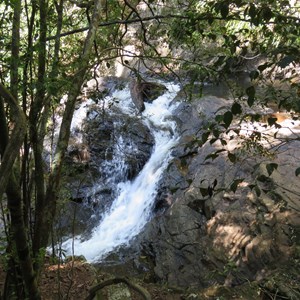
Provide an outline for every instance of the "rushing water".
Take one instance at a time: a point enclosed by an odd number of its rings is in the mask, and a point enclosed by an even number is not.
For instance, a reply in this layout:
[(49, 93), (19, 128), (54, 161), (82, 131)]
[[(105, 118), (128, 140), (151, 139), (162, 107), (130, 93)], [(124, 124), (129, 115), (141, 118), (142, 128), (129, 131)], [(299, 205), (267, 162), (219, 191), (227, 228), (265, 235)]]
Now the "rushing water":
[[(176, 103), (172, 104), (171, 103), (179, 89), (178, 85), (167, 84), (168, 91), (151, 103), (145, 103), (145, 110), (142, 114), (143, 120), (151, 130), (155, 140), (155, 145), (150, 158), (136, 178), (132, 181), (120, 182), (116, 183), (115, 191), (117, 195), (111, 207), (101, 217), (101, 223), (93, 229), (92, 233), (88, 240), (84, 240), (79, 236), (68, 240), (62, 245), (68, 254), (84, 255), (88, 261), (95, 262), (100, 261), (113, 251), (118, 249), (119, 247), (128, 245), (135, 236), (140, 233), (146, 223), (150, 220), (154, 201), (157, 193), (158, 184), (164, 170), (166, 169), (171, 158), (171, 148), (177, 143), (178, 137), (176, 130), (176, 125), (172, 118), (172, 112), (176, 106)], [(119, 107), (121, 107), (124, 113), (132, 114), (132, 104), (130, 98), (130, 94), (128, 89), (115, 92), (111, 99), (117, 100)], [(118, 178), (118, 170), (123, 171), (122, 159), (117, 157), (118, 151), (122, 157), (122, 152), (115, 149), (113, 162), (116, 164), (107, 166), (112, 169), (110, 173), (113, 178)], [(123, 141), (121, 136), (117, 145), (122, 145)]]

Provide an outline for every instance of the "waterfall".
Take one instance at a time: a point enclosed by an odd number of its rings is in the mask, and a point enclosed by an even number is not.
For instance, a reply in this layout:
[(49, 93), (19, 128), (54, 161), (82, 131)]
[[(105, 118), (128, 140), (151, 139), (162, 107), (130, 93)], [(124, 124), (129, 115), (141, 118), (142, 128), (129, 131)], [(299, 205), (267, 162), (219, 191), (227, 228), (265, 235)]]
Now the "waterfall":
[[(151, 103), (145, 103), (145, 109), (141, 117), (150, 129), (155, 139), (155, 144), (150, 158), (136, 178), (132, 181), (118, 182), (115, 190), (117, 195), (110, 208), (102, 215), (100, 224), (93, 229), (92, 233), (87, 240), (83, 240), (81, 236), (66, 240), (61, 247), (70, 255), (84, 255), (89, 262), (98, 262), (108, 256), (112, 251), (116, 251), (119, 247), (128, 246), (131, 240), (140, 233), (143, 228), (150, 219), (159, 181), (171, 158), (171, 150), (178, 140), (178, 135), (176, 131), (176, 125), (172, 118), (172, 112), (177, 105), (177, 103), (171, 103), (179, 89), (178, 85), (166, 84), (167, 90), (164, 94)], [(128, 88), (120, 91), (116, 91), (112, 97), (122, 109), (124, 113), (133, 114), (133, 109)], [(111, 166), (112, 170), (116, 170), (119, 168)], [(117, 174), (112, 173), (111, 176), (115, 177)], [(122, 144), (122, 138), (120, 138), (120, 143)]]

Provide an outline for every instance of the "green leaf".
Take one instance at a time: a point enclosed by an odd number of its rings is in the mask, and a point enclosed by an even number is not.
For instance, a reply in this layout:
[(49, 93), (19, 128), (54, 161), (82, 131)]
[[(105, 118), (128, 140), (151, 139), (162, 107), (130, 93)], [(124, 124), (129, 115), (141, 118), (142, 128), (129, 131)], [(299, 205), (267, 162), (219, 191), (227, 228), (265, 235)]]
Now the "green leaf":
[(223, 120), (223, 115), (216, 115), (215, 117), (215, 121), (219, 123), (221, 123)]
[(192, 184), (193, 180), (192, 179), (188, 179), (186, 180), (189, 186)]
[(250, 107), (254, 104), (255, 98), (255, 90), (254, 86), (251, 86), (246, 89), (246, 93), (248, 97), (248, 98), (247, 102)]
[(300, 167), (298, 167), (295, 171), (295, 175), (298, 176), (300, 173)]
[(229, 7), (228, 3), (222, 3), (220, 10), (222, 18), (224, 18), (224, 19), (228, 16), (229, 12)]
[(211, 145), (217, 141), (219, 139), (215, 138), (212, 138), (210, 141), (210, 143)]
[(250, 79), (253, 80), (257, 79), (258, 78), (260, 73), (256, 70), (252, 71), (251, 71), (249, 75)]
[(267, 182), (268, 181), (268, 177), (262, 174), (263, 175), (259, 175), (257, 178), (258, 181), (263, 182)]
[(219, 138), (220, 132), (218, 129), (214, 129), (212, 132), (215, 138)]
[(256, 187), (256, 185), (255, 184), (251, 184), (248, 186), (251, 190)]
[(269, 126), (275, 125), (277, 120), (276, 116), (275, 118), (273, 117), (269, 117), (267, 120)]
[(214, 188), (216, 187), (218, 182), (217, 179), (214, 179), (213, 186), (212, 184), (212, 189), (216, 189)]
[(227, 145), (227, 141), (223, 139), (220, 140), (222, 145), (225, 146)]
[(274, 163), (269, 163), (271, 164), (267, 164), (266, 167), (269, 177), (274, 171), (275, 170), (277, 170), (278, 166), (278, 164)]
[(260, 65), (257, 67), (260, 72), (264, 71), (265, 69), (271, 66), (271, 64), (269, 63), (265, 63), (261, 65)]
[(207, 18), (207, 21), (209, 25), (212, 25), (214, 21), (214, 18), (213, 17), (209, 15)]
[(226, 151), (225, 149), (221, 149), (219, 150), (218, 150), (210, 154), (205, 157), (205, 160), (211, 159), (213, 160), (217, 158), (218, 158), (219, 154), (220, 153)]
[(223, 120), (225, 125), (225, 127), (227, 130), (230, 125), (233, 119), (233, 115), (230, 111), (226, 111), (228, 112), (225, 112), (223, 116)]
[(229, 160), (233, 163), (235, 163), (237, 159), (235, 154), (228, 152), (228, 156)]
[(264, 7), (262, 10), (262, 15), (264, 20), (267, 22), (271, 19), (273, 15), (272, 10), (268, 7)]
[(202, 138), (202, 142), (203, 144), (207, 141), (210, 134), (210, 132), (204, 132), (202, 135), (201, 140)]
[(232, 191), (235, 193), (239, 184), (242, 182), (243, 182), (244, 179), (242, 178), (243, 179), (239, 179), (233, 180), (235, 181), (231, 184), (230, 189)]
[(260, 197), (261, 193), (261, 191), (257, 185), (255, 186), (255, 190), (257, 197)]
[(293, 55), (290, 55), (286, 56), (279, 61), (277, 65), (282, 68), (284, 68), (288, 66), (289, 66), (289, 64), (295, 61), (295, 57)]
[(255, 90), (254, 86), (251, 86), (246, 89), (246, 93), (250, 98), (250, 96), (253, 97), (255, 96)]
[(236, 102), (234, 103), (233, 104), (231, 108), (231, 111), (233, 115), (236, 115), (242, 113), (242, 109), (240, 104)]
[(256, 11), (257, 11), (255, 6), (253, 6), (255, 5), (251, 3), (249, 9), (248, 13), (252, 20), (254, 19), (256, 15)]

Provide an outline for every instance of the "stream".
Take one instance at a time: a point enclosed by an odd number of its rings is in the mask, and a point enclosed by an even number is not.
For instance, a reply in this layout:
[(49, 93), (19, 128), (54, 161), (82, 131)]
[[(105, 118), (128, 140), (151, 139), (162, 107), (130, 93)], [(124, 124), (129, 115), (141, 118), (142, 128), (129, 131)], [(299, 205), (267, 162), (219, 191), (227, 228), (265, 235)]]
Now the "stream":
[[(172, 101), (179, 90), (179, 86), (171, 83), (166, 83), (167, 91), (151, 103), (145, 103), (145, 109), (140, 117), (150, 130), (155, 142), (150, 158), (136, 177), (131, 181), (121, 181), (122, 173), (126, 167), (124, 164), (124, 154), (122, 150), (122, 145), (125, 144), (130, 148), (130, 142), (126, 143), (120, 135), (113, 153), (113, 158), (103, 166), (106, 172), (106, 181), (114, 184), (114, 192), (115, 198), (112, 204), (99, 218), (100, 222), (92, 231), (86, 240), (83, 236), (76, 236), (65, 241), (62, 246), (68, 255), (82, 255), (90, 262), (99, 262), (120, 248), (129, 246), (131, 241), (142, 231), (147, 222), (151, 219), (154, 203), (157, 193), (159, 182), (170, 161), (172, 147), (175, 146), (179, 138), (176, 128), (176, 124), (172, 117), (172, 112), (177, 106), (179, 102)], [(134, 108), (131, 100), (129, 88), (121, 90), (116, 90), (110, 97), (106, 97), (105, 102), (115, 101), (123, 113), (129, 115), (134, 113)], [(136, 149), (132, 148), (131, 151), (133, 155)], [(102, 183), (94, 183), (101, 185)]]

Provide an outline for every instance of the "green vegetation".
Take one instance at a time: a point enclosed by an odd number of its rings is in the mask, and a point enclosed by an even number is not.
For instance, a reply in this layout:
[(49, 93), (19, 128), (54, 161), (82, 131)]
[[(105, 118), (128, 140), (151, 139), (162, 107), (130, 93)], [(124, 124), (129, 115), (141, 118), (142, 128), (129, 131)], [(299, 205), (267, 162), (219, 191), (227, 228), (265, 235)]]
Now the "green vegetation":
[[(246, 113), (245, 106), (251, 107), (257, 104), (274, 106), (293, 112), (293, 117), (297, 118), (300, 111), (300, 81), (299, 77), (300, 43), (300, 2), (295, 0), (249, 1), (151, 0), (146, 1), (112, 0), (81, 1), (71, 0), (48, 0), (11, 1), (3, 0), (0, 5), (0, 147), (1, 154), (0, 177), (0, 195), (3, 221), (6, 235), (6, 254), (7, 278), (3, 299), (40, 299), (37, 281), (43, 262), (44, 250), (48, 244), (58, 204), (63, 162), (70, 134), (70, 127), (77, 99), (85, 82), (95, 77), (115, 74), (121, 65), (134, 72), (146, 71), (151, 74), (188, 80), (191, 90), (194, 83), (229, 81), (231, 75), (249, 68), (249, 85), (244, 88), (232, 89), (235, 101), (230, 110), (219, 115), (208, 127), (201, 140), (194, 140), (200, 146), (208, 140), (212, 142), (222, 141), (222, 134), (227, 134), (233, 122), (258, 117)], [(52, 119), (63, 95), (68, 95), (56, 148), (51, 155), (50, 165), (45, 166), (44, 155), (44, 140)], [(269, 155), (259, 148), (262, 137), (257, 132), (243, 143), (242, 151), (257, 151), (263, 155)], [(265, 166), (269, 177), (278, 165), (269, 163)], [(269, 126), (280, 126), (272, 115), (267, 121)], [(237, 153), (228, 153), (228, 159), (234, 163), (238, 158)], [(229, 188), (234, 192), (242, 179), (238, 178)], [(216, 152), (207, 159), (214, 159), (221, 152)], [(204, 195), (211, 194), (211, 190), (201, 190)], [(257, 181), (265, 181), (267, 178), (257, 177)], [(254, 185), (255, 191), (260, 192), (258, 185)], [(294, 172), (297, 177), (300, 173), (299, 168)], [(234, 132), (239, 135), (239, 127)]]

